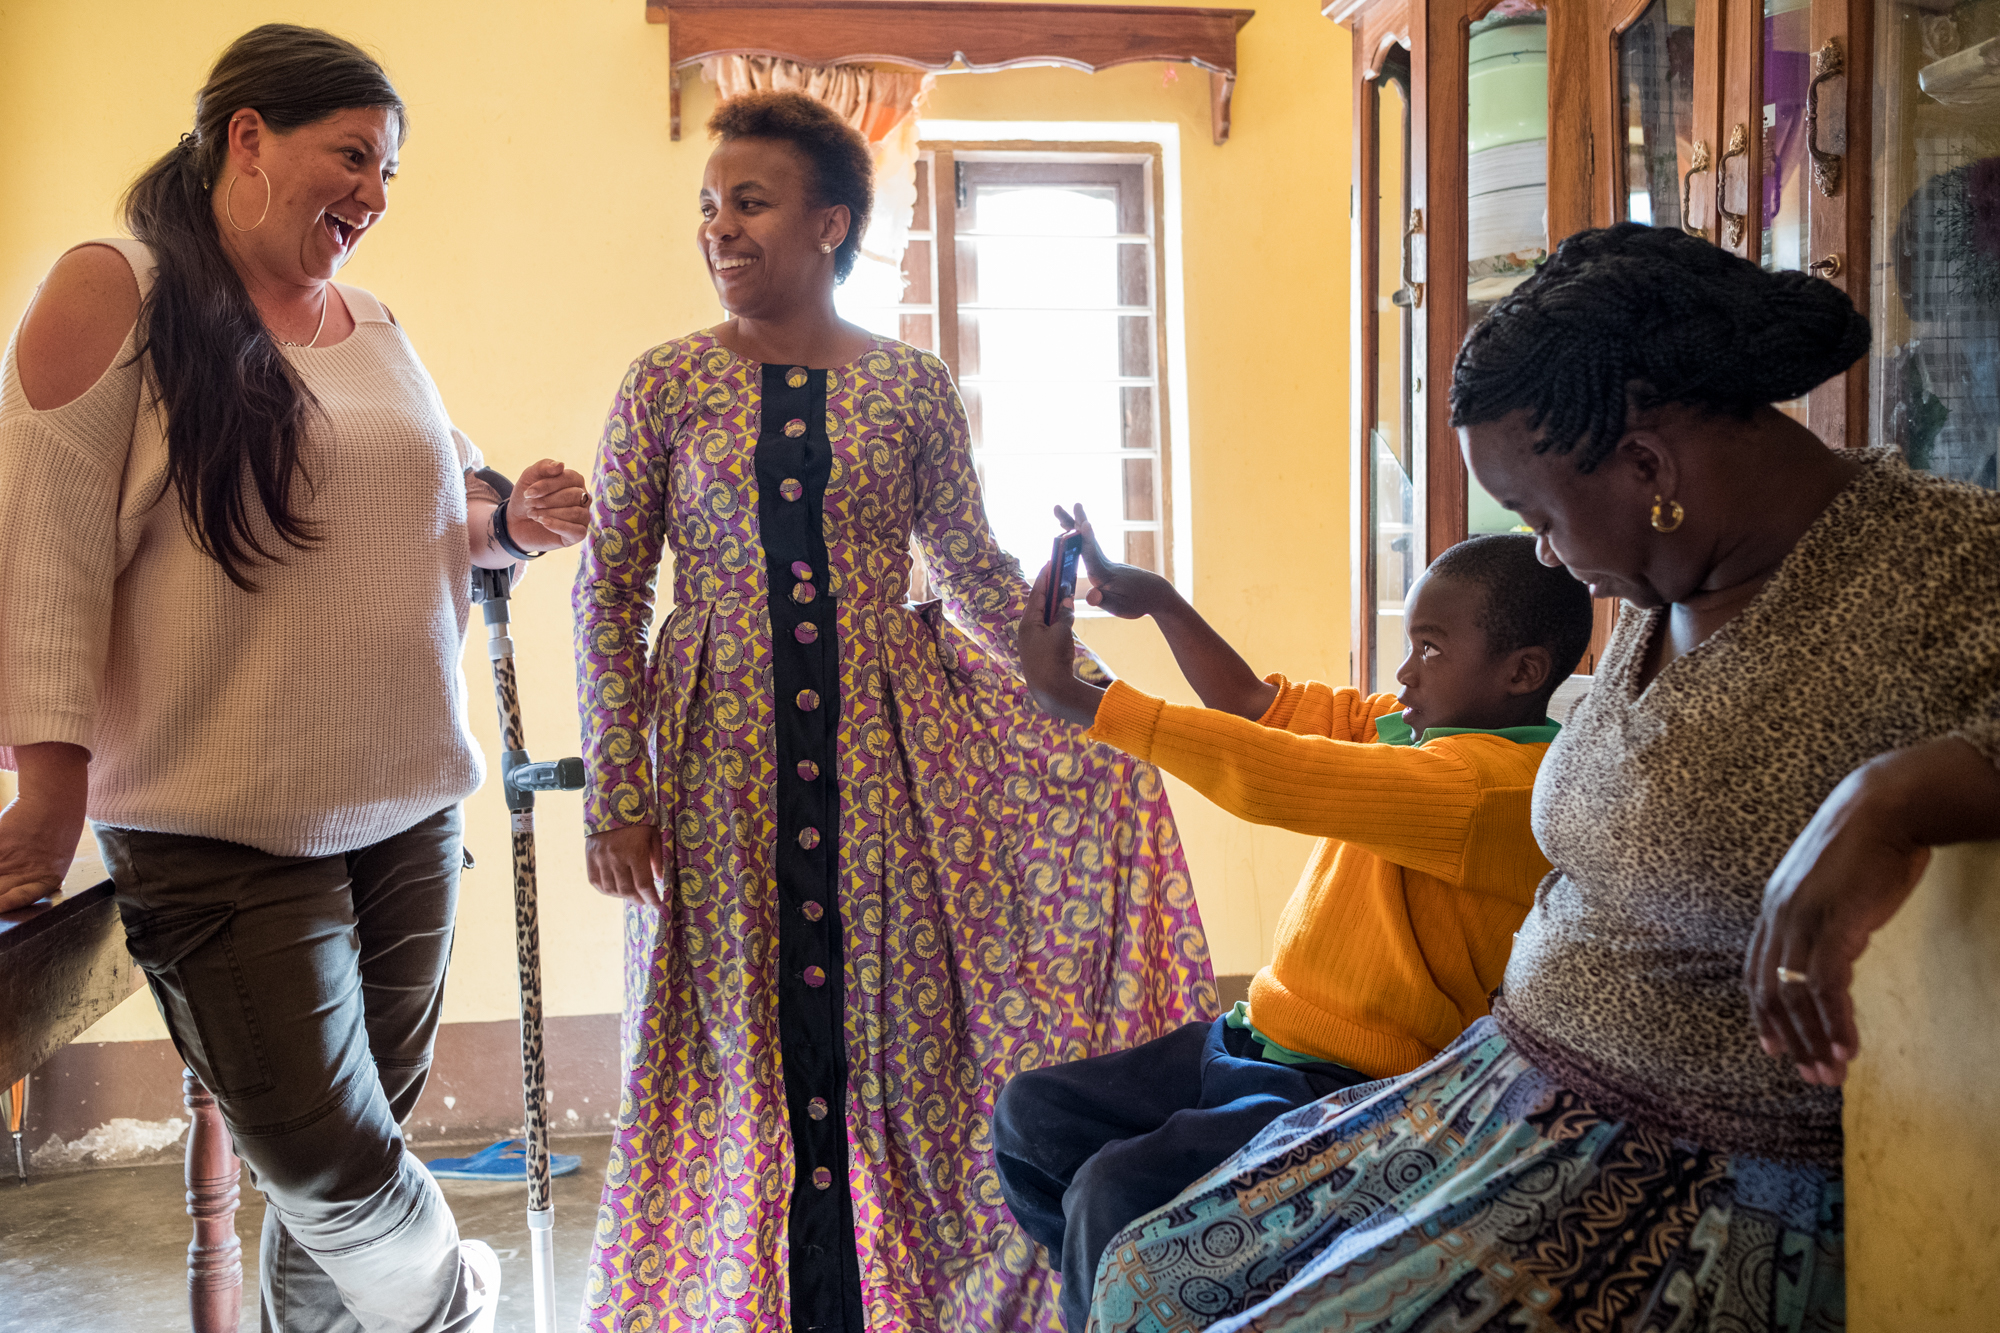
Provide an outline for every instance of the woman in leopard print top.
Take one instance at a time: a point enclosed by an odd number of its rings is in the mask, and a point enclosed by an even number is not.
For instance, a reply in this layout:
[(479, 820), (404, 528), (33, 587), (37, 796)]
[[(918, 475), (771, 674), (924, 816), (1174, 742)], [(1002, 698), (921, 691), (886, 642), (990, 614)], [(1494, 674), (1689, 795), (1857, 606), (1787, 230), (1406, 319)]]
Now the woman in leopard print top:
[(2000, 496), (1909, 472), (1893, 449), (1837, 454), (1775, 408), (1847, 368), (1867, 349), (1868, 325), (1837, 288), (1802, 274), (1773, 274), (1677, 231), (1627, 225), (1574, 237), (1470, 336), (1456, 364), (1451, 401), (1470, 465), (1484, 487), (1538, 532), (1544, 557), (1626, 606), (1593, 688), (1547, 756), (1536, 791), (1535, 832), (1554, 866), (1520, 932), (1495, 1012), (1425, 1068), (1294, 1112), (1174, 1202), (1114, 1239), (1097, 1280), (1094, 1329), (1565, 1329), (1834, 1330), (1845, 1322), (1839, 1084), (1858, 1045), (1846, 992), (1854, 957), (1911, 891), (1929, 846), (2000, 834)]

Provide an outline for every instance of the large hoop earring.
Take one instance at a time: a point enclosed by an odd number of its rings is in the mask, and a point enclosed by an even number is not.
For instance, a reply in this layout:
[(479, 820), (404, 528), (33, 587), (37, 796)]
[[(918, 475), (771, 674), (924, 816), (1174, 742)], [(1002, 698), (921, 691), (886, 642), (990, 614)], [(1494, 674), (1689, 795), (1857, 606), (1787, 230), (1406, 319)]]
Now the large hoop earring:
[[(1662, 496), (1656, 494), (1651, 511), (1651, 525), (1656, 532), (1664, 533), (1676, 532), (1684, 520), (1684, 509), (1678, 501), (1664, 500)], [(1670, 512), (1670, 516), (1663, 517), (1663, 504)]]
[(233, 217), (232, 203), (234, 186), (241, 177), (240, 175), (232, 176), (225, 192), (225, 215), (232, 226), (239, 232), (248, 232), (256, 230), (267, 217), (272, 200), (272, 190), (268, 175), (260, 166), (252, 166), (265, 181), (267, 193), (264, 209), (257, 222), (248, 227), (240, 226)]

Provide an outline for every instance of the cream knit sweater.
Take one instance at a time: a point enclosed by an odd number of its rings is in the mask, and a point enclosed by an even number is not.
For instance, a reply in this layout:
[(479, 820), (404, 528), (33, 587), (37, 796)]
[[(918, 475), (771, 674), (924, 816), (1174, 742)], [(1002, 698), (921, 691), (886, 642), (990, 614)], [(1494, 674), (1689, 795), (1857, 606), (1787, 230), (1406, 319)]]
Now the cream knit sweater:
[[(460, 658), (470, 605), (464, 469), (481, 466), (478, 454), (452, 426), (433, 383), (403, 333), (366, 291), (339, 286), (357, 328), (333, 347), (285, 350), (322, 410), (307, 432), (303, 460), (316, 488), (303, 510), (323, 541), (301, 552), (259, 533), (285, 563), (253, 567), (258, 593), (241, 592), (187, 537), (177, 496), (168, 488), (166, 432), (132, 357), (137, 327), (100, 381), (73, 402), (44, 412), (31, 408), (19, 383), (14, 335), (0, 364), (0, 747), (63, 741), (90, 749), (88, 816), (105, 825), (231, 840), (279, 855), (323, 856), (359, 848), (393, 834), (466, 797), (483, 781), (482, 760), (468, 729)], [(135, 241), (105, 241), (130, 261), (144, 295), (152, 280), (151, 252)]]

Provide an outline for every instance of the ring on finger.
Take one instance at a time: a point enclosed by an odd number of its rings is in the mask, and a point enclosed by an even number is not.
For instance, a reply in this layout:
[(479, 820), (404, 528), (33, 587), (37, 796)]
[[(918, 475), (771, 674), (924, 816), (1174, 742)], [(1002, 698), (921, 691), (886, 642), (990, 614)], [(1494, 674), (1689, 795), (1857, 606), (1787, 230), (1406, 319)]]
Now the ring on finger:
[(1807, 984), (1810, 979), (1807, 973), (1782, 966), (1778, 966), (1775, 970), (1778, 981), (1782, 984)]

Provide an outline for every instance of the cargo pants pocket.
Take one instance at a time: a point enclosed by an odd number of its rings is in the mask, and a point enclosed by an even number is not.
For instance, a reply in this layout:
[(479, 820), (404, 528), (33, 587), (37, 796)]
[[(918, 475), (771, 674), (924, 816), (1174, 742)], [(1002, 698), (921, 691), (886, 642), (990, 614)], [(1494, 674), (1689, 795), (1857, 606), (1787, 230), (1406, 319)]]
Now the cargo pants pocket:
[(210, 1093), (221, 1099), (247, 1098), (269, 1090), (273, 1081), (258, 1029), (251, 989), (236, 952), (231, 925), (236, 910), (231, 904), (169, 909), (146, 909), (121, 898), (118, 904), (129, 951), (146, 975), (179, 1052)]

